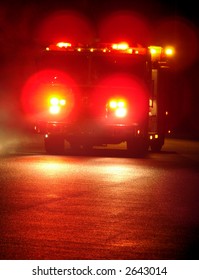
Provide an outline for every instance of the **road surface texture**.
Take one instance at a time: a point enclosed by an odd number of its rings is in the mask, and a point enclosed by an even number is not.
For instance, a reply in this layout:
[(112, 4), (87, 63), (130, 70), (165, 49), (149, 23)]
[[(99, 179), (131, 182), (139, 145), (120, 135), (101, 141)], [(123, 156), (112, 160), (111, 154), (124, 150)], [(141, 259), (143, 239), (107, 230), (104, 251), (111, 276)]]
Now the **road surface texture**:
[(94, 151), (90, 154), (68, 154), (57, 156), (45, 154), (40, 136), (29, 137), (24, 135), (13, 137), (4, 135), (1, 139), (0, 150), (0, 228), (0, 259), (27, 260), (31, 259), (58, 260), (80, 260), (153, 259), (186, 259), (199, 259), (199, 142), (173, 139), (166, 139), (165, 145), (161, 153), (149, 153), (146, 158), (129, 158), (124, 149), (118, 150), (111, 147)]

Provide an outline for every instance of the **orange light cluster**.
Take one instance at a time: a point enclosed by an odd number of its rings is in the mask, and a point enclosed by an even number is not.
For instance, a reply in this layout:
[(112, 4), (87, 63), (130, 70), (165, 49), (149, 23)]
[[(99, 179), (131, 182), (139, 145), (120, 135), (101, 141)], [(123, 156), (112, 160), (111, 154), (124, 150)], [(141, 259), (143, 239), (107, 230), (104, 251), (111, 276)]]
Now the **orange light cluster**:
[(55, 97), (51, 97), (50, 99), (50, 103), (49, 112), (54, 115), (56, 115), (60, 113), (61, 112), (61, 108), (65, 106), (66, 104), (66, 100), (62, 98)]
[(174, 55), (175, 51), (173, 47), (169, 46), (164, 48), (160, 46), (150, 46), (148, 47), (151, 54), (152, 60), (160, 60), (161, 58), (167, 56), (165, 57), (170, 57)]
[(113, 112), (115, 116), (119, 118), (123, 118), (127, 116), (127, 103), (125, 99), (111, 99), (110, 101), (109, 99), (108, 105), (108, 109), (111, 110), (112, 114)]

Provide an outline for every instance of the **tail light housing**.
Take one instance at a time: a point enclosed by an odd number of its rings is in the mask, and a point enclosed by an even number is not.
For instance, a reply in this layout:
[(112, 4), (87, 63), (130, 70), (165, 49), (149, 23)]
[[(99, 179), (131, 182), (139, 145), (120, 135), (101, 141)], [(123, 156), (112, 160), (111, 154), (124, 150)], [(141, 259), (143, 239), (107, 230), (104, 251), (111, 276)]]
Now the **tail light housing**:
[(57, 115), (57, 114), (61, 113), (62, 109), (66, 106), (66, 100), (62, 98), (56, 97), (55, 98), (54, 96), (50, 98), (49, 103), (49, 113), (53, 115)]
[(109, 100), (106, 106), (107, 117), (112, 117), (119, 118), (121, 119), (126, 117), (128, 113), (128, 108), (126, 99), (120, 98), (113, 98)]

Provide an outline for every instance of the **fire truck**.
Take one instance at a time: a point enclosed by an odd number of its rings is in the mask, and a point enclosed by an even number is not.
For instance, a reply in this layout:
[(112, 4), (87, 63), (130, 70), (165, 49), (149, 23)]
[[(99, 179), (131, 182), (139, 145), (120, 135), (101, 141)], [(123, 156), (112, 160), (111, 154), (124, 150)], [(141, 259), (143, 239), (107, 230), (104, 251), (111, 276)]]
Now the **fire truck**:
[(162, 149), (167, 129), (166, 121), (168, 113), (165, 103), (165, 99), (168, 82), (169, 64), (169, 58), (172, 54), (172, 49), (156, 46), (144, 47), (139, 45), (131, 46), (125, 42), (110, 44), (97, 43), (92, 45), (73, 44), (66, 42), (59, 42), (46, 47), (37, 60), (37, 85), (33, 85), (39, 100), (42, 105), (36, 117), (34, 128), (35, 132), (43, 135), (46, 152), (50, 154), (61, 154), (65, 152), (65, 143), (67, 142), (71, 150), (88, 151), (97, 146), (105, 146), (109, 144), (118, 144), (124, 142), (128, 156), (145, 156), (149, 150), (158, 152)]

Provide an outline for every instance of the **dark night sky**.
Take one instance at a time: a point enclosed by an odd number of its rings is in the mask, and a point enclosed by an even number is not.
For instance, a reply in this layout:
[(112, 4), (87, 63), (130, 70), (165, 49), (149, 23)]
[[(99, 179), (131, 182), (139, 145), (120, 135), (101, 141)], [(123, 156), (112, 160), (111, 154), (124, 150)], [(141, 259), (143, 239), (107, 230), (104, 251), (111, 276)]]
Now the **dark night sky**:
[[(196, 2), (192, 0), (185, 2), (178, 0), (166, 0), (168, 1), (160, 0), (142, 0), (138, 1), (132, 0), (97, 0), (99, 1), (91, 0), (56, 0), (52, 1), (42, 0), (20, 0), (16, 1), (12, 0), (4, 0), (0, 2), (0, 14), (1, 18), (0, 23), (1, 38), (13, 37), (13, 36), (20, 38), (29, 34), (30, 38), (35, 35), (34, 32), (35, 28), (39, 28), (41, 21), (47, 16), (58, 10), (71, 9), (80, 12), (88, 18), (94, 25), (99, 23), (106, 16), (113, 12), (123, 10), (136, 12), (142, 16), (153, 25), (154, 23), (157, 27), (159, 20), (160, 22), (163, 18), (172, 17), (181, 17), (195, 26), (198, 32), (199, 19), (197, 11)], [(0, 39), (0, 41), (5, 41), (5, 39)]]
[(189, 19), (197, 23), (198, 21), (197, 2), (193, 0), (188, 1), (184, 1), (176, 0), (171, 1), (150, 0), (152, 1), (144, 0), (139, 1), (129, 0), (100, 0), (96, 1), (92, 0), (57, 0), (53, 1), (41, 0), (20, 0), (16, 1), (13, 0), (1, 1), (0, 7), (3, 6), (7, 6), (15, 12), (25, 6), (36, 5), (39, 11), (50, 11), (55, 9), (66, 8), (72, 8), (77, 9), (94, 18), (102, 15), (108, 12), (119, 9), (131, 9), (139, 12), (153, 20), (154, 18), (158, 18), (163, 16), (172, 15), (180, 15)]
[[(193, 0), (186, 2), (179, 0), (139, 0), (96, 0), (56, 0), (52, 1), (42, 0), (20, 0), (16, 1), (12, 0), (2, 0), (0, 3), (0, 17), (1, 15), (0, 28), (2, 29), (3, 18), (10, 21), (10, 25), (15, 29), (15, 24), (23, 20), (23, 17), (28, 17), (32, 20), (32, 25), (35, 25), (47, 15), (57, 10), (68, 9), (73, 9), (79, 11), (90, 19), (94, 23), (101, 20), (103, 17), (112, 12), (120, 10), (135, 11), (151, 22), (155, 22), (169, 16), (176, 17), (180, 16), (189, 21), (198, 27), (199, 23), (197, 2)], [(1, 17), (3, 13), (4, 17)]]

